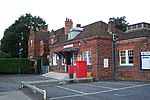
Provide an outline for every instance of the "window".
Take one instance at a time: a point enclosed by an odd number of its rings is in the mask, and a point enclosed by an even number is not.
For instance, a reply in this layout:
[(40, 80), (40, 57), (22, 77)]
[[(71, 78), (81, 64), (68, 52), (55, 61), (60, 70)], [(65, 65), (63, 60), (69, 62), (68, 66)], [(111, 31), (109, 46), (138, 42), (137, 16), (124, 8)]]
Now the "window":
[(136, 29), (136, 25), (134, 25), (133, 24), (132, 29)]
[(54, 39), (52, 37), (51, 42), (52, 45), (54, 43)]
[(141, 28), (142, 26), (142, 24), (140, 24), (139, 23), (138, 28)]
[(30, 47), (33, 47), (33, 42), (34, 41), (30, 40)]
[(54, 54), (53, 57), (53, 65), (57, 65), (57, 61), (59, 58), (57, 54)]
[(86, 51), (82, 53), (82, 56), (83, 60), (87, 61), (87, 65), (91, 65), (92, 60), (91, 53), (90, 51)]
[(77, 57), (78, 57), (78, 53), (77, 52), (73, 52), (73, 65), (76, 65)]
[(120, 56), (121, 64), (126, 64), (126, 51), (120, 51)]
[(131, 30), (131, 26), (128, 26), (128, 30)]
[(40, 43), (40, 45), (43, 45), (43, 40), (41, 40)]
[(133, 50), (123, 50), (121, 51), (120, 52), (120, 65), (133, 65), (134, 61), (133, 63)]
[(65, 65), (66, 61), (65, 63), (65, 58), (63, 57), (61, 57), (62, 63), (62, 65)]
[(128, 56), (129, 64), (133, 64), (133, 50), (128, 50)]
[(68, 40), (70, 40), (76, 37), (79, 33), (80, 32), (72, 31), (74, 32), (69, 32), (68, 35)]

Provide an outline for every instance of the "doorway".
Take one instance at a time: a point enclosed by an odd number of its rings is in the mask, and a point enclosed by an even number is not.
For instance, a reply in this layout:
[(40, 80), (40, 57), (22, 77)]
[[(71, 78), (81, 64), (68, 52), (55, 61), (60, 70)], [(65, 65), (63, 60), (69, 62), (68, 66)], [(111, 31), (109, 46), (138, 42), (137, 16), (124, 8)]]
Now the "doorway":
[(72, 61), (71, 63), (72, 56), (72, 52), (66, 52), (66, 72), (68, 72), (68, 65), (71, 65)]

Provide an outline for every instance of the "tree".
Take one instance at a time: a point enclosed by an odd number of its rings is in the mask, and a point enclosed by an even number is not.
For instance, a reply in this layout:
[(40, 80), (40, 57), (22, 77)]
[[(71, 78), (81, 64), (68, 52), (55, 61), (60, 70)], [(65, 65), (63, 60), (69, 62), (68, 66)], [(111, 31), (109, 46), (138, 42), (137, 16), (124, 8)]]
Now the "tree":
[(13, 24), (4, 31), (4, 36), (1, 41), (1, 47), (2, 51), (6, 53), (11, 54), (12, 57), (18, 57), (19, 45), (20, 42), (21, 44), (21, 48), (23, 48), (22, 55), (22, 57), (27, 57), (28, 55), (28, 41), (30, 29), (31, 26), (33, 26), (36, 32), (40, 30), (42, 28), (43, 28), (47, 29), (48, 27), (48, 26), (44, 20), (38, 16), (39, 17), (35, 16), (34, 17), (30, 14), (24, 14), (26, 15), (21, 15)]
[(10, 58), (12, 56), (9, 54), (7, 54), (1, 51), (0, 52), (0, 58)]
[(123, 17), (119, 17), (115, 18), (116, 17), (111, 18), (115, 21), (116, 26), (115, 27), (120, 29), (121, 30), (125, 32), (126, 30), (126, 28), (128, 25), (127, 21), (125, 19), (126, 17), (124, 15)]

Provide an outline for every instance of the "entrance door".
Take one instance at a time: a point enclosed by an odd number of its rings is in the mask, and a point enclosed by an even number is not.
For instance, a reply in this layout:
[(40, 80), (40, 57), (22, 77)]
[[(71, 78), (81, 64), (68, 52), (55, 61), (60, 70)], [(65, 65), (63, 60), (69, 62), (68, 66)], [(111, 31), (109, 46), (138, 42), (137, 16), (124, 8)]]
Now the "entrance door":
[(66, 55), (66, 72), (68, 72), (68, 65), (71, 65), (72, 53), (73, 52), (67, 52)]

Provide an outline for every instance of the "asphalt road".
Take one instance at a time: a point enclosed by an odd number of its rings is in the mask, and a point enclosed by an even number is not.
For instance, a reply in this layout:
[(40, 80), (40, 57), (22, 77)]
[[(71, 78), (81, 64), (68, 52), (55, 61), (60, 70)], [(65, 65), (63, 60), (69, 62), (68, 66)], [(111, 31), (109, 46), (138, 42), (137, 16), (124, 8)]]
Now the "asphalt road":
[(60, 85), (51, 86), (53, 85), (46, 86), (42, 85), (37, 87), (44, 89), (47, 91), (47, 99), (50, 100), (150, 100), (150, 93), (149, 95), (150, 89), (150, 83), (142, 82), (129, 82), (117, 81), (115, 82), (99, 82), (81, 83), (70, 84)]
[[(47, 94), (47, 100), (150, 100), (150, 83), (148, 82), (141, 82), (113, 81), (101, 81), (97, 82), (92, 82), (76, 83), (72, 83), (61, 85), (53, 84), (49, 83), (45, 84), (33, 84), (36, 86), (41, 89), (42, 89), (46, 90)], [(48, 79), (37, 75), (20, 75), (22, 76), (16, 75), (11, 75), (5, 76), (7, 75), (3, 76), (0, 76), (0, 100), (42, 100), (43, 96), (42, 98), (43, 95), (37, 92), (38, 93), (33, 93), (33, 91), (31, 89), (27, 88), (23, 88), (19, 89), (21, 81), (30, 81), (43, 80)]]
[(21, 83), (21, 81), (29, 81), (42, 80), (46, 79), (46, 78), (35, 75), (0, 75), (0, 100), (37, 100), (33, 98), (35, 97), (33, 97), (25, 94), (23, 89), (20, 89)]

